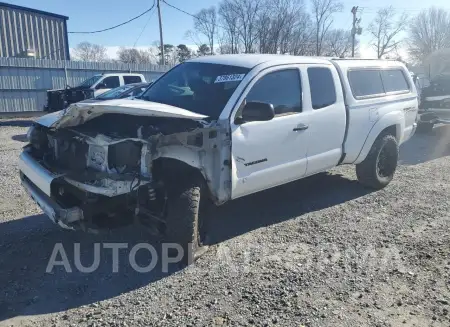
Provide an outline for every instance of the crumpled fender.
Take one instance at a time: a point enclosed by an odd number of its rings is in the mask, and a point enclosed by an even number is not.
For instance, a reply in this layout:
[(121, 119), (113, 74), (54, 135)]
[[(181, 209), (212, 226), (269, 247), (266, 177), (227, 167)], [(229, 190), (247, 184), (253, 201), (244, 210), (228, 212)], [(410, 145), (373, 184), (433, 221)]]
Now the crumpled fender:
[(396, 111), (388, 113), (383, 116), (375, 123), (370, 131), (360, 152), (357, 158), (354, 163), (357, 164), (363, 161), (367, 156), (372, 146), (377, 138), (383, 130), (391, 126), (396, 125), (396, 135), (397, 142), (400, 142), (405, 128), (405, 120), (403, 112)]
[(202, 165), (200, 159), (199, 152), (182, 145), (171, 145), (169, 146), (165, 146), (158, 149), (158, 157), (169, 158), (178, 160), (183, 162), (195, 168), (202, 170)]
[(229, 197), (228, 190), (221, 190), (221, 180), (217, 175), (217, 171), (215, 171), (216, 165), (213, 156), (209, 156), (205, 151), (200, 151), (192, 149), (183, 145), (172, 145), (159, 148), (157, 158), (166, 158), (175, 159), (199, 170), (203, 177), (216, 204), (220, 204), (226, 201)]

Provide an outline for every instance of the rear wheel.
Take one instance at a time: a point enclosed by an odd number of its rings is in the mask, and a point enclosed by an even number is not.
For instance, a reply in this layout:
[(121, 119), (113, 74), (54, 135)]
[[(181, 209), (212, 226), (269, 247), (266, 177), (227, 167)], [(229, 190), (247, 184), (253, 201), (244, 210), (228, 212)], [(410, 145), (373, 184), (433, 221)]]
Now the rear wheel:
[(166, 238), (168, 242), (179, 244), (183, 250), (183, 256), (181, 260), (183, 264), (190, 264), (202, 254), (206, 251), (206, 247), (202, 243), (205, 225), (203, 223), (205, 220), (201, 214), (200, 203), (204, 189), (204, 184), (202, 180), (194, 178), (189, 178), (183, 181), (178, 181), (177, 185), (170, 187), (168, 194), (166, 218)]
[(356, 165), (356, 172), (358, 180), (364, 185), (376, 189), (381, 189), (388, 185), (393, 178), (397, 166), (398, 156), (398, 145), (395, 137), (391, 135), (385, 135), (378, 137), (364, 161)]

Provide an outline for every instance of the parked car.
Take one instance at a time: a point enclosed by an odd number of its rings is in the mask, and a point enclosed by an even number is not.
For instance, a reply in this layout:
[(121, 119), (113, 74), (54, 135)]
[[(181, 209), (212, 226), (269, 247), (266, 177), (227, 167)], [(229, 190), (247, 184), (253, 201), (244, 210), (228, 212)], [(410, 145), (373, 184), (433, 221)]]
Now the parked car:
[(140, 96), (152, 83), (135, 83), (121, 86), (101, 94), (93, 99), (89, 99), (81, 101), (81, 103), (92, 103), (102, 101), (115, 99), (119, 99), (132, 98)]
[(47, 91), (47, 105), (44, 109), (45, 111), (52, 112), (61, 110), (65, 108), (69, 105), (83, 100), (96, 97), (105, 92), (123, 85), (138, 83), (146, 83), (145, 77), (141, 74), (125, 73), (114, 73), (112, 74), (97, 74), (86, 80), (76, 87), (66, 87), (65, 89), (51, 90)]
[(422, 132), (429, 132), (433, 130), (434, 125), (439, 123), (450, 124), (450, 49), (444, 48), (445, 49), (436, 50), (425, 58), (422, 63), (425, 70), (425, 74), (428, 78), (430, 82), (429, 86), (422, 88), (420, 96), (419, 112), (420, 118), (417, 131)]
[(378, 60), (334, 60), (278, 55), (220, 55), (197, 58), (179, 65), (155, 81), (138, 100), (119, 99), (87, 104), (73, 104), (63, 112), (49, 114), (38, 119), (28, 132), (29, 142), (20, 156), (19, 165), (22, 184), (31, 196), (51, 219), (64, 227), (87, 230), (139, 220), (152, 231), (165, 234), (166, 240), (182, 244), (186, 261), (205, 250), (202, 244), (208, 217), (203, 205), (209, 203), (219, 205), (238, 198), (325, 171), (338, 165), (354, 163), (358, 180), (367, 187), (381, 189), (389, 184), (396, 170), (399, 146), (415, 133), (418, 105), (418, 99), (412, 78), (401, 62)]
[(433, 128), (435, 124), (440, 123), (450, 124), (450, 74), (443, 74), (445, 75), (440, 75), (431, 80), (430, 85), (427, 87), (423, 88), (421, 95), (420, 108), (419, 112), (421, 118), (419, 122), (418, 131), (423, 132), (430, 132)]

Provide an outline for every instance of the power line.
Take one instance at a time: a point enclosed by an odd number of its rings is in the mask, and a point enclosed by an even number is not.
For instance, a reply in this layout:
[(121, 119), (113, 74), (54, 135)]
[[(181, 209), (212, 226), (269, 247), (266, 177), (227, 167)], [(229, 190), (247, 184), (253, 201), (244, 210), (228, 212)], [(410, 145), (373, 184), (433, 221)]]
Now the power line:
[(170, 7), (171, 7), (177, 10), (194, 18), (199, 19), (198, 17), (190, 13), (183, 10), (168, 3), (164, 0), (161, 1), (163, 2)]
[(168, 3), (168, 2), (164, 0), (160, 0), (164, 3), (170, 7), (174, 9), (192, 17), (198, 20), (205, 22), (209, 24), (213, 24), (214, 26), (219, 27), (225, 30), (229, 28), (220, 25), (216, 23), (213, 23), (207, 20), (202, 19), (197, 16), (186, 11)]
[[(155, 11), (151, 12), (147, 21), (140, 33), (133, 45), (133, 49), (134, 48), (142, 35), (150, 21), (154, 12)], [(155, 0), (154, 1), (152, 7), (152, 9), (155, 5)]]
[(117, 25), (107, 28), (101, 30), (91, 31), (83, 31), (67, 32), (70, 34), (91, 34), (103, 32), (114, 29), (129, 23), (141, 17), (149, 12), (154, 8), (155, 4), (153, 4), (152, 7), (145, 11), (139, 15), (132, 18), (127, 21)]

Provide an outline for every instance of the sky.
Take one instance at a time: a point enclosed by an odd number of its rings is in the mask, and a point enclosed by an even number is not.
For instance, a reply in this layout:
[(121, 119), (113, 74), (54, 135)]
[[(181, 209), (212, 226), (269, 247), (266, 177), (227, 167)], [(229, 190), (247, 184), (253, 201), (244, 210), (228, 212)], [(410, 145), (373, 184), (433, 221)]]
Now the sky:
[[(68, 31), (88, 31), (106, 28), (125, 21), (141, 13), (152, 6), (153, 0), (37, 0), (2, 0), (5, 2), (46, 11), (67, 16), (69, 17), (68, 26)], [(100, 44), (107, 47), (109, 56), (113, 57), (120, 46), (131, 47), (135, 44), (139, 47), (148, 47), (159, 40), (158, 15), (155, 9), (151, 12), (128, 24), (113, 30), (96, 34), (69, 34), (69, 46), (72, 48), (82, 41)], [(353, 5), (358, 5), (363, 9), (360, 15), (363, 34), (360, 39), (361, 45), (360, 50), (363, 57), (373, 57), (375, 53), (369, 47), (370, 37), (365, 28), (374, 17), (378, 9), (384, 7), (392, 5), (399, 13), (405, 12), (411, 16), (415, 15), (422, 9), (427, 8), (432, 5), (450, 10), (450, 0), (434, 0), (430, 2), (419, 0), (365, 0), (355, 1), (343, 0), (344, 10), (334, 16), (333, 28), (351, 28), (352, 16), (350, 12)], [(193, 18), (161, 3), (164, 38), (164, 43), (177, 45), (182, 43), (189, 45), (194, 43), (185, 37), (185, 32), (193, 27)], [(169, 3), (190, 13), (194, 14), (200, 10), (212, 6), (217, 6), (220, 0), (165, 0)], [(402, 48), (401, 55), (406, 56), (406, 51)], [(304, 1), (308, 6), (308, 0)]]

